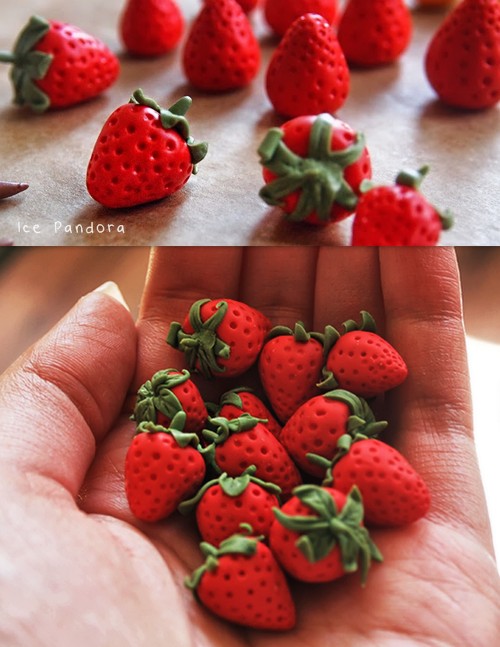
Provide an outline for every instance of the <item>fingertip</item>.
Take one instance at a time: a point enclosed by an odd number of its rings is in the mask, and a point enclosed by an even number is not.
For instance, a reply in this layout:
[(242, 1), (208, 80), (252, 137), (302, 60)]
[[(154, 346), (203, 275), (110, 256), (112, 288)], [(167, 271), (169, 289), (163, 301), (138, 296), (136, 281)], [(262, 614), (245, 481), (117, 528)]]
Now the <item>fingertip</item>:
[(91, 294), (103, 294), (113, 299), (123, 306), (127, 310), (130, 312), (130, 308), (122, 292), (119, 287), (115, 282), (111, 281), (107, 281), (102, 284), (95, 289)]

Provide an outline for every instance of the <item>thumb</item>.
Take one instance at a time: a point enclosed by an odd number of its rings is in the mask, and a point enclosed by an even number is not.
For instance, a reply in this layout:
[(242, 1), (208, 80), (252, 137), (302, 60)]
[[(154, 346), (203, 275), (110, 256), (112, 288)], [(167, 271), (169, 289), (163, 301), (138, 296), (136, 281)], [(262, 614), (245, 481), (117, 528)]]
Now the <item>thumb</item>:
[(17, 360), (0, 378), (0, 467), (10, 467), (27, 474), (41, 475), (56, 481), (75, 497), (95, 454), (96, 445), (105, 435), (121, 411), (135, 369), (136, 355), (136, 336), (134, 323), (117, 285), (108, 283), (81, 299), (51, 331)]

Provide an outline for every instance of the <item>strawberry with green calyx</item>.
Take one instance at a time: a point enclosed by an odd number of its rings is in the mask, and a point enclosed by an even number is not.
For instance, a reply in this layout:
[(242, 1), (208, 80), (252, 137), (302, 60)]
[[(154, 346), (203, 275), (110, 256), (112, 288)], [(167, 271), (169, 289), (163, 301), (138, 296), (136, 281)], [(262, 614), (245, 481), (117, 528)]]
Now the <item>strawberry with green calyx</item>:
[(0, 181), (0, 200), (14, 196), (28, 189), (29, 185), (25, 183), (9, 182)]
[(371, 163), (363, 135), (355, 132), (346, 124), (328, 114), (299, 116), (287, 122), (279, 128), (271, 128), (258, 149), (265, 183), (258, 194), (268, 205), (282, 207), (287, 220), (294, 222), (304, 221), (313, 224), (324, 224), (340, 220), (351, 214), (356, 208), (361, 182), (371, 176)]
[(201, 542), (200, 547), (206, 559), (205, 563), (194, 572), (191, 577), (186, 579), (186, 586), (192, 590), (199, 602), (217, 616), (240, 625), (257, 629), (282, 631), (292, 629), (296, 621), (296, 611), (286, 578), (271, 551), (259, 538), (236, 534), (225, 540), (217, 548), (206, 542)]
[(245, 412), (257, 418), (261, 419), (262, 423), (267, 427), (276, 438), (279, 438), (281, 431), (281, 426), (261, 399), (254, 393), (252, 389), (245, 387), (239, 387), (224, 393), (221, 397), (213, 417), (220, 416), (231, 420), (240, 416)]
[(43, 18), (39, 16), (32, 16), (20, 34), (12, 52), (0, 52), (0, 62), (12, 63), (11, 78), (14, 89), (14, 102), (19, 105), (30, 107), (35, 113), (42, 113), (49, 109), (65, 108), (83, 102), (100, 94), (114, 83), (118, 76), (120, 67), (118, 59), (105, 44), (77, 27), (64, 23)]
[(185, 116), (192, 103), (191, 97), (184, 96), (168, 109), (163, 108), (154, 100), (145, 96), (143, 91), (138, 89), (133, 94), (129, 102), (114, 111), (104, 125), (94, 147), (87, 170), (87, 189), (93, 198), (107, 208), (126, 208), (162, 199), (180, 190), (197, 170), (197, 164), (205, 158), (208, 148), (206, 142), (195, 142), (190, 133), (189, 123)]
[(285, 423), (296, 410), (306, 401), (320, 392), (317, 385), (321, 378), (321, 372), (324, 362), (324, 354), (329, 342), (328, 337), (321, 333), (306, 331), (302, 322), (297, 322), (293, 330), (285, 326), (275, 326), (268, 334), (259, 358), (259, 372), (261, 383), (273, 409), (281, 422)]
[(205, 483), (194, 497), (181, 503), (178, 510), (183, 514), (188, 514), (196, 507), (196, 518), (198, 529), (203, 540), (218, 546), (222, 541), (240, 530), (242, 524), (250, 524), (254, 533), (267, 537), (272, 523), (274, 521), (273, 508), (280, 505), (278, 497), (281, 492), (280, 488), (272, 483), (266, 482), (254, 476), (257, 468), (253, 465), (248, 468), (238, 477), (231, 477), (225, 472), (217, 478)]
[(198, 449), (199, 440), (196, 434), (183, 432), (187, 415), (182, 411), (175, 415), (168, 428), (148, 422), (141, 422), (126, 454), (125, 465), (125, 490), (130, 509), (138, 519), (149, 522), (159, 521), (170, 516), (183, 500), (193, 495), (202, 484), (206, 471), (205, 461)]
[(367, 311), (361, 311), (362, 320), (360, 325), (352, 319), (343, 323), (344, 332), (341, 334), (332, 327), (330, 333), (335, 340), (327, 356), (325, 365), (323, 369), (323, 380), (319, 385), (321, 389), (330, 390), (339, 388), (350, 391), (363, 398), (372, 398), (400, 385), (407, 378), (408, 370), (403, 359), (390, 343), (376, 333), (376, 325), (372, 316)]
[(264, 338), (270, 327), (270, 322), (262, 313), (248, 305), (233, 299), (200, 299), (193, 304), (183, 323), (171, 322), (166, 343), (185, 353), (189, 371), (199, 371), (205, 378), (222, 377), (235, 377), (245, 372), (254, 364), (263, 345)]
[(229, 476), (238, 477), (250, 466), (255, 465), (255, 476), (267, 482), (271, 482), (280, 487), (284, 495), (289, 494), (293, 488), (301, 483), (301, 477), (295, 465), (283, 446), (278, 440), (267, 428), (262, 421), (248, 414), (243, 414), (238, 418), (230, 420), (221, 417), (209, 418), (211, 429), (205, 429), (202, 433), (209, 444), (202, 451), (208, 464), (214, 468), (218, 473), (227, 472)]
[(393, 447), (375, 438), (368, 438), (362, 434), (353, 437), (347, 434), (339, 439), (337, 452), (331, 461), (321, 456), (309, 454), (310, 460), (322, 466), (326, 475), (322, 485), (333, 487), (347, 494), (353, 486), (358, 487), (362, 495), (365, 511), (365, 521), (367, 525), (394, 527), (410, 524), (425, 516), (430, 506), (430, 494), (423, 479), (403, 456)]
[(437, 244), (442, 231), (450, 229), (453, 224), (453, 217), (449, 211), (440, 212), (423, 196), (419, 189), (422, 182), (429, 170), (429, 166), (424, 166), (419, 169), (401, 171), (397, 176), (394, 184), (378, 186), (365, 181), (361, 185), (361, 195), (357, 205), (353, 226), (352, 245), (371, 246), (433, 246)]
[(364, 510), (361, 495), (357, 488), (353, 487), (347, 495), (335, 489), (314, 485), (303, 485), (294, 489), (292, 498), (283, 505), (281, 509), (275, 509), (276, 519), (271, 529), (270, 540), (270, 547), (281, 566), (296, 579), (307, 582), (328, 582), (341, 577), (346, 574), (360, 570), (362, 584), (364, 586), (372, 560), (382, 561), (382, 555), (371, 539), (367, 530), (363, 525)]
[(177, 412), (184, 411), (187, 415), (184, 431), (188, 432), (197, 433), (203, 429), (208, 417), (208, 413), (202, 397), (197, 387), (190, 378), (190, 371), (170, 368), (156, 372), (151, 379), (145, 382), (138, 390), (134, 413), (132, 418), (138, 423), (148, 421), (167, 427)]
[(308, 456), (310, 452), (318, 454), (328, 459), (333, 458), (337, 451), (337, 445), (339, 438), (345, 434), (358, 437), (361, 433), (365, 437), (377, 437), (387, 426), (387, 421), (376, 421), (374, 414), (366, 401), (350, 392), (340, 389), (336, 389), (308, 400), (292, 415), (283, 428), (280, 440), (296, 464), (304, 471), (316, 477), (323, 477), (325, 468), (310, 461)]

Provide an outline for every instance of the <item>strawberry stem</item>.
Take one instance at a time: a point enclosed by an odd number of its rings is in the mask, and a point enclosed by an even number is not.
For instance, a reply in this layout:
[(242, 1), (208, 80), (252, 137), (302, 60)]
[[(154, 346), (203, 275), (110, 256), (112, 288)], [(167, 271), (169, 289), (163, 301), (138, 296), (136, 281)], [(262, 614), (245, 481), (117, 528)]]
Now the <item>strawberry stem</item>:
[(134, 412), (131, 418), (139, 422), (147, 421), (156, 422), (158, 412), (164, 414), (167, 418), (172, 419), (177, 412), (182, 411), (182, 406), (172, 389), (186, 382), (190, 377), (189, 371), (185, 370), (179, 371), (176, 369), (167, 369), (156, 372), (151, 379), (146, 382), (139, 388)]
[(205, 158), (208, 150), (208, 144), (205, 142), (196, 142), (190, 134), (190, 126), (188, 121), (185, 116), (192, 103), (191, 97), (187, 96), (182, 97), (169, 108), (163, 108), (153, 99), (145, 95), (142, 89), (138, 88), (132, 95), (130, 102), (136, 105), (141, 105), (152, 109), (159, 113), (161, 124), (165, 130), (173, 129), (183, 138), (187, 145), (189, 150), (193, 167), (193, 173), (197, 174), (197, 164)]
[(185, 579), (185, 585), (195, 592), (203, 576), (206, 572), (215, 570), (219, 564), (219, 558), (225, 555), (238, 555), (238, 554), (250, 556), (256, 553), (258, 541), (260, 541), (261, 537), (251, 537), (241, 534), (236, 534), (222, 541), (218, 548), (206, 542), (200, 542), (200, 548), (202, 552), (206, 557), (206, 562), (193, 572), (191, 576)]
[(186, 419), (186, 413), (182, 410), (175, 414), (168, 428), (161, 425), (157, 425), (150, 421), (146, 421), (142, 422), (137, 426), (136, 435), (142, 433), (163, 433), (170, 434), (181, 448), (184, 448), (190, 445), (198, 447), (199, 441), (197, 434), (185, 432), (183, 431)]
[(0, 52), (0, 62), (13, 64), (10, 75), (14, 90), (14, 102), (19, 105), (28, 105), (34, 112), (41, 113), (50, 108), (50, 98), (34, 82), (45, 77), (53, 61), (53, 56), (35, 49), (36, 45), (50, 30), (50, 23), (45, 19), (39, 16), (32, 16), (19, 35), (12, 52)]
[(179, 512), (185, 515), (190, 513), (199, 503), (207, 491), (211, 488), (218, 485), (227, 496), (235, 498), (244, 493), (250, 483), (255, 483), (267, 491), (278, 496), (281, 492), (281, 488), (273, 483), (266, 482), (254, 476), (256, 469), (255, 465), (250, 465), (239, 477), (229, 477), (226, 472), (222, 473), (218, 478), (209, 481), (202, 486), (195, 496), (188, 500), (183, 501), (178, 508)]
[(360, 567), (362, 585), (364, 586), (372, 559), (382, 562), (382, 555), (371, 539), (367, 530), (363, 525), (364, 509), (360, 492), (356, 486), (352, 488), (340, 513), (333, 498), (325, 488), (315, 485), (302, 485), (293, 490), (292, 495), (296, 497), (314, 513), (310, 516), (302, 515), (289, 515), (277, 508), (273, 510), (277, 521), (284, 527), (300, 535), (296, 542), (296, 546), (310, 563), (315, 563), (325, 558), (338, 546), (341, 556), (343, 569), (347, 573), (356, 571)]
[(223, 320), (228, 310), (228, 303), (220, 300), (216, 305), (216, 312), (204, 322), (201, 317), (201, 309), (204, 304), (209, 302), (209, 299), (201, 299), (192, 305), (189, 314), (190, 325), (193, 329), (193, 333), (186, 333), (179, 322), (172, 322), (167, 337), (167, 343), (175, 348), (184, 352), (188, 363), (188, 367), (190, 371), (198, 370), (207, 378), (211, 378), (225, 371), (225, 367), (221, 366), (217, 363), (217, 358), (227, 359), (230, 355), (230, 347), (218, 337), (216, 332), (218, 327)]
[(304, 158), (293, 153), (283, 142), (284, 131), (278, 127), (269, 130), (258, 150), (262, 165), (278, 177), (260, 189), (259, 195), (270, 206), (283, 206), (285, 197), (294, 192), (300, 190), (300, 195), (296, 208), (286, 217), (292, 221), (297, 222), (303, 220), (313, 213), (323, 222), (329, 221), (333, 204), (339, 204), (346, 209), (353, 210), (357, 203), (357, 196), (344, 178), (344, 169), (355, 162), (361, 155), (365, 146), (364, 136), (357, 134), (354, 143), (344, 149), (332, 151), (331, 146), (333, 119), (330, 114), (321, 114), (316, 119), (312, 127), (309, 142), (308, 157)]

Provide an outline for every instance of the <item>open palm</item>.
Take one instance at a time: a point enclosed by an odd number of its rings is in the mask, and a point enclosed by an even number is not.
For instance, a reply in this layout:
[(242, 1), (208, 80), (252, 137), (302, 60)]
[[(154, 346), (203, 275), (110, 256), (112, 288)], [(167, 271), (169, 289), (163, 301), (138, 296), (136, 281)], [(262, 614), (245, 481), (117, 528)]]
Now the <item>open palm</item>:
[[(451, 249), (405, 250), (282, 248), (174, 248), (154, 252), (137, 327), (121, 305), (99, 292), (83, 298), (61, 323), (4, 375), (0, 384), (0, 645), (137, 645), (255, 645), (362, 646), (446, 645), (491, 647), (500, 633), (499, 586), (472, 436), (470, 401), (457, 271)], [(159, 369), (179, 365), (180, 356), (163, 341), (170, 321), (182, 319), (192, 301), (205, 296), (237, 298), (263, 310), (273, 322), (291, 325), (298, 319), (314, 330), (357, 316), (361, 308), (370, 311), (406, 360), (411, 374), (406, 383), (387, 398), (384, 411), (391, 424), (385, 438), (398, 447), (425, 479), (433, 497), (428, 517), (406, 528), (374, 531), (371, 535), (386, 559), (372, 568), (366, 588), (361, 588), (357, 573), (327, 585), (291, 584), (298, 611), (297, 629), (282, 635), (233, 627), (204, 611), (184, 586), (183, 578), (202, 562), (193, 519), (175, 517), (158, 524), (139, 524), (128, 511), (123, 485), (123, 459), (135, 427), (127, 418), (135, 388)], [(233, 384), (202, 385), (211, 398)]]

